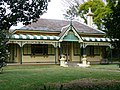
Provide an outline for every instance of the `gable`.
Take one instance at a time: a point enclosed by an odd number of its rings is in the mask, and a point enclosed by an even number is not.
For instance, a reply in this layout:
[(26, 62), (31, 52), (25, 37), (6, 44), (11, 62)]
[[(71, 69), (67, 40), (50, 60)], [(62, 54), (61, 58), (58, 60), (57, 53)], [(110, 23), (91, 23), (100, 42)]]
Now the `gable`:
[(63, 38), (63, 41), (79, 41), (79, 38), (76, 36), (75, 35), (73, 31), (71, 31), (73, 30), (69, 31), (67, 35)]
[(61, 31), (60, 39), (59, 40), (60, 42), (65, 41), (74, 41), (83, 42), (83, 41), (76, 30), (73, 26), (74, 25), (69, 25), (66, 29)]

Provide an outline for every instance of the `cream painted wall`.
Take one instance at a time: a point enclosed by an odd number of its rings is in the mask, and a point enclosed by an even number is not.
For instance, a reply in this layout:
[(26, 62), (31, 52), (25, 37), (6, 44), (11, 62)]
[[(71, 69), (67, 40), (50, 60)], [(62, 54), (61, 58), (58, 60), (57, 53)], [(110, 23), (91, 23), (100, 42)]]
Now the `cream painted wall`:
[[(53, 55), (49, 56), (51, 55), (45, 57), (43, 56), (35, 56), (27, 55), (23, 55), (22, 58), (22, 62), (55, 62), (55, 56)], [(90, 62), (99, 62), (100, 64), (100, 60), (103, 58), (101, 56), (97, 56), (91, 57), (87, 56), (87, 60)], [(80, 61), (80, 56), (74, 56), (73, 52), (73, 43), (71, 47), (72, 47), (71, 49), (71, 53), (72, 61), (75, 62), (73, 61), (78, 62)], [(14, 56), (14, 62), (18, 62), (19, 63), (20, 62), (19, 57), (20, 57), (20, 53), (19, 46), (17, 46), (17, 54), (17, 56)], [(58, 53), (58, 47), (56, 50), (56, 62), (60, 62), (59, 61), (58, 58), (59, 60), (58, 56), (59, 58)], [(16, 50), (15, 48), (14, 50), (15, 50)], [(15, 52), (16, 52), (16, 51), (14, 51)], [(15, 53), (14, 53), (14, 54), (15, 54)]]
[(80, 56), (73, 56), (72, 61), (78, 61), (79, 63), (80, 59)]
[(23, 58), (22, 62), (55, 62), (55, 56), (49, 56), (43, 57), (45, 56), (23, 56)]
[(99, 61), (103, 58), (101, 56), (97, 56), (91, 57), (87, 56), (87, 60), (90, 61)]
[[(91, 57), (87, 56), (87, 60), (92, 63), (100, 63), (100, 62), (102, 58), (101, 56), (97, 56)], [(71, 61), (78, 61), (79, 63), (80, 59), (80, 56), (73, 56), (73, 60)], [(81, 59), (82, 59), (82, 58), (81, 57)]]
[[(31, 56), (23, 56), (23, 62), (55, 62), (55, 56), (47, 56), (47, 57), (44, 57), (44, 56), (33, 56), (31, 57)], [(87, 56), (87, 59), (89, 62), (100, 62), (101, 59), (103, 58), (100, 56), (89, 57), (89, 56)], [(79, 62), (80, 61), (80, 56), (73, 56), (73, 60), (72, 60), (74, 62), (74, 61)], [(58, 62), (58, 59), (57, 59), (57, 62)], [(16, 58), (17, 59), (17, 58)], [(16, 61), (17, 61), (17, 60)]]

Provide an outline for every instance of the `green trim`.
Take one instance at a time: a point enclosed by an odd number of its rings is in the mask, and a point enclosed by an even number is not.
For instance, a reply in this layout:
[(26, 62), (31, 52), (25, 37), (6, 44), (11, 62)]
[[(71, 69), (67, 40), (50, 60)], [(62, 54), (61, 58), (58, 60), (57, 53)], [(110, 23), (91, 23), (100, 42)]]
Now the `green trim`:
[[(82, 41), (81, 37), (73, 25), (69, 25), (68, 28), (61, 32), (62, 35), (61, 36), (59, 40), (60, 42), (65, 41), (72, 41), (73, 42), (74, 41), (83, 42), (83, 39)], [(69, 33), (72, 32), (71, 34)], [(64, 32), (64, 33), (63, 34), (63, 32)], [(72, 35), (72, 33), (73, 33), (73, 34)]]
[(69, 31), (67, 35), (63, 38), (63, 41), (79, 41), (78, 37), (76, 36), (75, 35), (73, 31)]
[(10, 39), (19, 40), (58, 40), (59, 38), (59, 36), (50, 36), (46, 35), (48, 36), (38, 35), (32, 35), (26, 34), (28, 35), (24, 34), (13, 34)]

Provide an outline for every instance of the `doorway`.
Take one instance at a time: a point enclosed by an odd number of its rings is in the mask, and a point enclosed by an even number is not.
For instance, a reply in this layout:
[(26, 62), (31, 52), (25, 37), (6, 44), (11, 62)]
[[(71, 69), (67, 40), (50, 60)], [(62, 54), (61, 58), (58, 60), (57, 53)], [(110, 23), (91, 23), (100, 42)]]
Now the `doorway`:
[(64, 54), (66, 57), (67, 62), (70, 61), (72, 61), (72, 42), (62, 42), (61, 45), (61, 54)]

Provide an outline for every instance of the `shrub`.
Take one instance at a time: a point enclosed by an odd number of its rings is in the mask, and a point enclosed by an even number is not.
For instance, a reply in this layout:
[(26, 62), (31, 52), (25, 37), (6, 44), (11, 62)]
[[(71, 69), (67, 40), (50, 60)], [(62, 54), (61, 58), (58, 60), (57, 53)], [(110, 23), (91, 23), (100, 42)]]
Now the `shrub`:
[[(49, 84), (48, 87), (49, 85), (49, 90), (54, 90), (52, 89), (57, 90), (120, 90), (120, 81), (112, 80), (104, 80), (90, 79), (85, 79), (81, 80), (77, 80), (66, 83), (59, 83)], [(45, 90), (47, 90), (46, 88)]]

